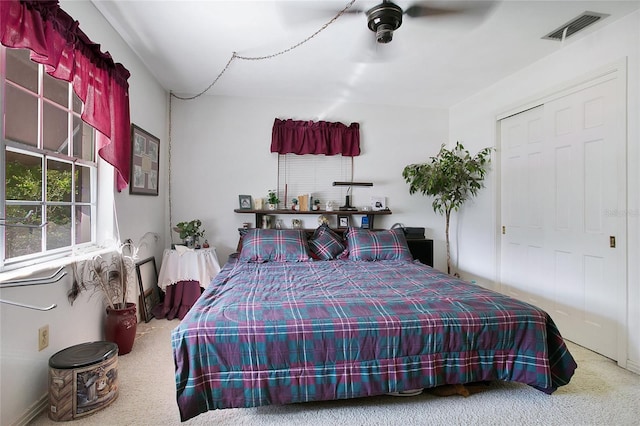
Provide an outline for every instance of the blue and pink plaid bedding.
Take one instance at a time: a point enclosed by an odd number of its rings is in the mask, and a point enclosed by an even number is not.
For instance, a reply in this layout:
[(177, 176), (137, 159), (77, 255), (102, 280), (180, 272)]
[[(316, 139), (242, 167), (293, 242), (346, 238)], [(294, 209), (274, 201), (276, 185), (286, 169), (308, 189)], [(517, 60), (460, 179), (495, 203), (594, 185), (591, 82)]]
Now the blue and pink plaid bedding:
[(212, 409), (352, 398), (450, 384), (497, 380), (522, 382), (548, 393), (569, 382), (577, 366), (556, 327), (547, 313), (529, 304), (461, 281), (421, 264), (404, 261), (361, 261), (336, 260), (311, 262), (227, 263), (180, 324), (171, 334), (176, 371), (177, 400), (182, 421)]

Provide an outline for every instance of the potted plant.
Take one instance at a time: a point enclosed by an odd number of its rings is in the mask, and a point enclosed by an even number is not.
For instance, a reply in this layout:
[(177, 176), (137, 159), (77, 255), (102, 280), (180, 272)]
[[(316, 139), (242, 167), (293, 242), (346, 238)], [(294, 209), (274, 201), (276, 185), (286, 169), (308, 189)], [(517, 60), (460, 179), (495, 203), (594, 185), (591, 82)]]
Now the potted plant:
[(204, 236), (206, 230), (201, 229), (202, 223), (199, 219), (194, 219), (196, 220), (178, 222), (173, 230), (179, 233), (180, 238), (187, 247), (192, 248), (197, 247), (199, 238)]
[(73, 263), (73, 270), (74, 274), (72, 286), (67, 295), (71, 305), (82, 291), (89, 290), (102, 295), (106, 308), (105, 339), (118, 345), (120, 356), (130, 352), (134, 343), (137, 325), (136, 304), (127, 302), (127, 292), (128, 284), (134, 275), (136, 249), (131, 242), (127, 241), (119, 246), (114, 252), (96, 256), (91, 259)]
[(277, 195), (277, 194), (276, 190), (270, 190), (269, 189), (268, 194), (267, 202), (269, 210), (276, 210), (278, 205), (280, 201)]
[(443, 144), (435, 157), (430, 157), (430, 162), (419, 164), (412, 164), (405, 167), (402, 174), (406, 182), (410, 185), (409, 190), (410, 194), (417, 192), (434, 197), (432, 205), (434, 212), (445, 215), (445, 231), (447, 258), (447, 273), (451, 273), (450, 241), (449, 237), (450, 217), (452, 211), (458, 211), (465, 201), (473, 196), (477, 195), (478, 190), (484, 186), (483, 182), (490, 159), (491, 147), (486, 147), (472, 157), (462, 144), (456, 141), (456, 146), (450, 150)]

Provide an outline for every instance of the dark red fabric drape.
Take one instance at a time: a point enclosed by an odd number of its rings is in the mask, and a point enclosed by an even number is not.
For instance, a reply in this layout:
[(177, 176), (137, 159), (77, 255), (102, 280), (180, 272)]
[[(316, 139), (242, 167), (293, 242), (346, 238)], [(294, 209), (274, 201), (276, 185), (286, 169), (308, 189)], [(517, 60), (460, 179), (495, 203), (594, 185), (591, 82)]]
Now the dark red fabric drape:
[(0, 42), (7, 47), (30, 49), (32, 61), (45, 65), (46, 72), (53, 77), (72, 83), (73, 90), (84, 103), (84, 109), (81, 118), (99, 131), (96, 144), (100, 157), (115, 167), (117, 174), (117, 188), (120, 192), (129, 183), (131, 146), (130, 141), (130, 120), (128, 86), (129, 71), (121, 64), (115, 63), (108, 52), (102, 54), (99, 44), (92, 43), (79, 28), (78, 23), (59, 7), (57, 0), (33, 1), (0, 0)]
[(280, 154), (314, 154), (356, 156), (360, 155), (360, 136), (358, 123), (352, 123), (348, 126), (341, 123), (320, 121), (319, 122), (286, 120), (275, 119), (272, 132), (271, 152), (276, 152)]

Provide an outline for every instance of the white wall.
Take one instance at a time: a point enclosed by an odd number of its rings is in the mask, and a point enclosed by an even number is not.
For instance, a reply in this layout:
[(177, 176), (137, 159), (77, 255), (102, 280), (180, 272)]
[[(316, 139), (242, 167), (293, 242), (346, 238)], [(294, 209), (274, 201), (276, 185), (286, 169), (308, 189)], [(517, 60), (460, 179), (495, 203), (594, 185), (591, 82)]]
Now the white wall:
[[(297, 120), (314, 120), (339, 121), (345, 123), (360, 122), (362, 154), (354, 161), (354, 179), (374, 182), (373, 188), (354, 188), (352, 204), (358, 206), (369, 205), (371, 195), (385, 196), (393, 215), (376, 217), (375, 226), (387, 228), (397, 222), (410, 226), (422, 226), (430, 229), (427, 235), (435, 240), (436, 250), (435, 267), (446, 270), (443, 248), (444, 221), (434, 214), (428, 198), (418, 195), (409, 196), (408, 187), (402, 177), (402, 170), (407, 164), (426, 161), (445, 142), (448, 129), (448, 111), (442, 110), (370, 106), (359, 104), (343, 104), (332, 106), (322, 102), (312, 102), (203, 96), (191, 101), (172, 101), (172, 209), (173, 223), (198, 218), (202, 220), (210, 244), (216, 247), (221, 265), (235, 249), (238, 239), (238, 229), (244, 221), (255, 222), (253, 215), (233, 213), (233, 209), (238, 207), (238, 194), (247, 194), (257, 197), (266, 197), (268, 190), (277, 186), (277, 154), (270, 153), (272, 126), (275, 118), (291, 118)], [(305, 228), (317, 227), (317, 216), (304, 216)], [(290, 218), (285, 218), (285, 224), (290, 228)]]
[[(35, 409), (48, 407), (48, 358), (58, 351), (78, 343), (103, 339), (103, 327), (104, 309), (100, 297), (83, 294), (71, 307), (65, 296), (72, 283), (68, 275), (58, 283), (50, 285), (2, 289), (0, 298), (44, 307), (54, 303), (59, 306), (51, 311), (41, 312), (4, 304), (0, 306), (0, 425), (24, 424)], [(102, 51), (109, 51), (117, 62), (122, 62), (130, 72), (130, 101), (131, 121), (161, 139), (162, 178), (166, 178), (167, 95), (140, 61), (106, 22), (90, 2), (62, 1), (60, 6), (79, 22), (82, 30), (95, 42), (100, 43)], [(159, 197), (130, 196), (127, 189), (115, 196), (121, 239), (131, 238), (136, 243), (150, 241), (140, 252), (141, 257), (155, 256), (159, 267), (166, 229), (165, 206), (166, 196), (161, 182)], [(49, 347), (39, 353), (37, 343), (38, 328), (49, 324), (50, 336)], [(159, 234), (159, 240), (145, 236), (148, 232)]]
[[(565, 46), (558, 44), (558, 51), (455, 106), (450, 111), (450, 140), (462, 140), (468, 148), (478, 149), (485, 146), (495, 146), (497, 140), (496, 129), (496, 116), (521, 103), (558, 86), (572, 81), (626, 57), (628, 62), (627, 182), (628, 264), (628, 367), (640, 372), (640, 272), (637, 260), (640, 256), (640, 180), (638, 170), (640, 162), (639, 132), (640, 78), (640, 12), (636, 12), (572, 44)], [(497, 195), (494, 172), (490, 178), (490, 185), (472, 206), (465, 207), (459, 231), (461, 236), (458, 246), (460, 268), (464, 271), (463, 276), (476, 277), (480, 283), (489, 287), (497, 287), (496, 279), (497, 221)]]

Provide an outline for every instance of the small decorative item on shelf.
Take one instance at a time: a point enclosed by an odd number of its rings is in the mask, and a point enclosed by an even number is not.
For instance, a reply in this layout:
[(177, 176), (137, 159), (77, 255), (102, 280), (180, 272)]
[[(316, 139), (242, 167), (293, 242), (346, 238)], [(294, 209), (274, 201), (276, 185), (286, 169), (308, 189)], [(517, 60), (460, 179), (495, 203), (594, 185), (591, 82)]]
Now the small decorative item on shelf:
[(271, 229), (272, 227), (272, 223), (273, 217), (269, 215), (264, 215), (262, 218), (262, 229)]
[(329, 225), (329, 219), (328, 217), (324, 215), (320, 215), (318, 218), (318, 225)]
[(199, 238), (204, 236), (206, 230), (199, 228), (202, 226), (202, 222), (198, 219), (187, 222), (178, 222), (174, 228), (173, 227), (174, 231), (178, 232), (180, 237), (185, 245), (189, 248), (193, 248), (199, 245)]
[(325, 210), (329, 212), (334, 210), (334, 203), (331, 201), (327, 201), (326, 204)]
[(276, 190), (270, 190), (269, 189), (268, 194), (267, 202), (269, 210), (276, 210), (280, 201), (277, 195), (277, 194)]
[(299, 219), (292, 219), (292, 228), (295, 229), (302, 229), (303, 225), (301, 220)]
[(254, 208), (257, 210), (262, 210), (263, 208), (264, 199), (262, 198), (256, 198), (254, 201)]
[(298, 203), (298, 199), (296, 198), (294, 198), (290, 201), (292, 201), (291, 209), (294, 210), (298, 210), (299, 208)]
[(368, 216), (363, 216), (361, 219), (361, 228), (364, 229), (369, 229), (369, 220)]
[(313, 211), (317, 211), (320, 210), (320, 200), (316, 199), (314, 199), (312, 209)]
[(276, 229), (284, 229), (283, 219), (276, 219), (275, 226)]
[(202, 248), (206, 248), (205, 249), (210, 247), (209, 243), (207, 242), (209, 241), (205, 239), (204, 244), (203, 242)]

